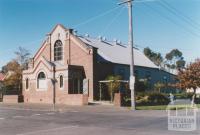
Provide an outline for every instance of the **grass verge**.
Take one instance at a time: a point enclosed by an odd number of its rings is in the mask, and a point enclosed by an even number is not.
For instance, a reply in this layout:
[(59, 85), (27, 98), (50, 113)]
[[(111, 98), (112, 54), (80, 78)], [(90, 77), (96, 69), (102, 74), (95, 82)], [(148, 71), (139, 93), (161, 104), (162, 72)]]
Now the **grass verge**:
[(139, 110), (166, 110), (167, 105), (158, 105), (154, 106), (136, 106), (136, 109)]
[[(158, 105), (154, 106), (136, 106), (136, 110), (166, 110), (167, 106), (168, 105)], [(178, 109), (183, 109), (184, 108), (183, 105), (181, 106), (179, 106)], [(200, 104), (197, 104), (197, 108), (200, 108)], [(175, 108), (174, 107), (174, 109), (175, 109)], [(172, 110), (173, 110), (173, 109), (172, 108)]]

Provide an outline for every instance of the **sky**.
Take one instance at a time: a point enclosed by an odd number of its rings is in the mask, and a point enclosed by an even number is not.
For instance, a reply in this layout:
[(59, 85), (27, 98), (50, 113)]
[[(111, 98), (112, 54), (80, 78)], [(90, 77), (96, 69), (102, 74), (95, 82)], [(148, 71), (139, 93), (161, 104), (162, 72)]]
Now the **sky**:
[[(46, 37), (46, 34), (51, 31), (56, 24), (62, 24), (66, 27), (76, 29), (77, 33), (83, 35), (88, 34), (92, 37), (96, 37), (100, 36), (104, 37), (108, 40), (112, 40), (116, 39), (120, 40), (124, 43), (128, 43), (128, 10), (126, 5), (119, 6), (117, 3), (121, 0), (0, 0), (0, 68), (15, 57), (14, 53), (20, 45), (21, 46), (29, 50), (33, 56), (41, 45), (41, 44)], [(176, 48), (183, 52), (183, 56), (187, 62), (193, 61), (200, 56), (200, 0), (135, 0), (133, 3), (133, 23), (134, 43), (141, 51), (145, 47), (149, 47), (156, 52), (160, 52), (163, 56), (171, 50)]]

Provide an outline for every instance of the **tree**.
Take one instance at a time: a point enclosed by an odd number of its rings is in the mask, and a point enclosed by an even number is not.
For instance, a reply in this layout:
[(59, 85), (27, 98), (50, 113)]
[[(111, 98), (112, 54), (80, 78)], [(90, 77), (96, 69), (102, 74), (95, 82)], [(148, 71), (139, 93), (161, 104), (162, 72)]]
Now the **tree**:
[(196, 59), (194, 63), (190, 63), (185, 69), (180, 69), (178, 74), (178, 78), (179, 82), (177, 83), (177, 87), (183, 89), (193, 89), (194, 91), (194, 93), (193, 93), (196, 99), (196, 89), (200, 87), (200, 59)]
[(22, 91), (22, 71), (26, 69), (29, 61), (29, 57), (30, 55), (29, 51), (24, 48), (20, 47), (19, 47), (17, 51), (15, 52), (16, 56), (17, 57), (13, 60), (9, 62), (4, 66), (2, 68), (2, 72), (8, 75), (4, 82), (4, 89), (8, 91), (11, 90), (17, 90), (17, 93), (15, 94), (20, 94)]
[(176, 65), (177, 69), (181, 69), (185, 67), (186, 62), (185, 59), (184, 61), (182, 57), (180, 60), (176, 61)]
[(185, 67), (185, 63), (186, 63), (183, 57), (183, 55), (181, 51), (177, 49), (174, 49), (172, 50), (168, 53), (167, 53), (165, 57), (166, 61), (165, 64), (168, 68), (175, 69), (181, 69)]
[(13, 60), (14, 61), (11, 61), (4, 66), (4, 70), (7, 71), (6, 74), (7, 77), (5, 79), (3, 83), (4, 88), (8, 94), (9, 93), (12, 91), (17, 91), (17, 93), (20, 93), (21, 91), (22, 80), (21, 79), (22, 71), (20, 65), (17, 61)]
[(16, 61), (19, 63), (22, 69), (22, 70), (27, 69), (29, 60), (30, 58), (30, 52), (26, 49), (22, 47), (19, 47), (17, 51), (15, 53), (16, 57)]
[(146, 48), (144, 48), (143, 52), (145, 55), (146, 56), (157, 65), (160, 66), (163, 61), (163, 58), (161, 54), (159, 53), (157, 53), (153, 51), (148, 47)]

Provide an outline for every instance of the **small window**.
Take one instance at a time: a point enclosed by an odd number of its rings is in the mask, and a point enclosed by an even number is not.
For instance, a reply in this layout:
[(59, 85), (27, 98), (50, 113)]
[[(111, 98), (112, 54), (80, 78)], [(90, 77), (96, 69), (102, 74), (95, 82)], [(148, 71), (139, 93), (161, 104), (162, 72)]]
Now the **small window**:
[(46, 81), (46, 77), (44, 73), (45, 72), (40, 72), (37, 79), (37, 88), (40, 89), (46, 89), (47, 87)]
[(25, 86), (27, 90), (28, 88), (29, 90), (29, 79), (27, 77), (26, 82)]
[(63, 76), (61, 74), (60, 79), (60, 88), (63, 88), (63, 83), (64, 85), (63, 80)]

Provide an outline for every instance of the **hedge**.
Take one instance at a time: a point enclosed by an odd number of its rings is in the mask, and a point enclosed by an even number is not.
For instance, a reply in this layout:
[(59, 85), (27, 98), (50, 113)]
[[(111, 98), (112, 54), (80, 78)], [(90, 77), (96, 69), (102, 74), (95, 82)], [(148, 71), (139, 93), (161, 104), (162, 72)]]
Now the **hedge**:
[(156, 92), (150, 92), (148, 93), (140, 93), (136, 95), (136, 105), (168, 105), (170, 101), (168, 97), (164, 94)]

